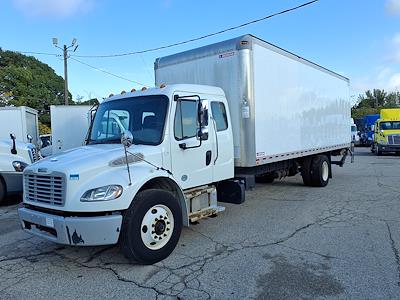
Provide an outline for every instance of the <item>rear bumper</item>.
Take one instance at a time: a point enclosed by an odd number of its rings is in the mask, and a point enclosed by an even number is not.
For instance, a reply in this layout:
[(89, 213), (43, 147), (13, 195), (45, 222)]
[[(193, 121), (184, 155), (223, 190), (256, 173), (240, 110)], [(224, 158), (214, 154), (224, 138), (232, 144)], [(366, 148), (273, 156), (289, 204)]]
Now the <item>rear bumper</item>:
[(118, 242), (122, 221), (122, 215), (97, 216), (91, 217), (66, 217), (55, 215), (45, 213), (26, 208), (18, 208), (19, 217), (23, 230), (29, 233), (54, 242), (65, 245), (88, 246), (106, 245), (115, 244)]
[(22, 192), (23, 188), (22, 180), (23, 176), (23, 173), (21, 172), (2, 172), (1, 175), (3, 177), (6, 184), (8, 194), (9, 193), (13, 193)]

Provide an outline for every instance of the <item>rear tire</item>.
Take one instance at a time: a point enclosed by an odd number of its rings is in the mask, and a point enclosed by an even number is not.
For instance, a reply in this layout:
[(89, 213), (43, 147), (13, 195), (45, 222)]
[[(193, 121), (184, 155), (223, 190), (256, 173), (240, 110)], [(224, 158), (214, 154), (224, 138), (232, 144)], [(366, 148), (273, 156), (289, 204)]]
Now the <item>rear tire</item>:
[(129, 259), (144, 264), (153, 264), (162, 260), (169, 256), (173, 251), (179, 240), (182, 228), (182, 214), (181, 207), (177, 199), (170, 193), (165, 191), (154, 189), (149, 189), (138, 193), (126, 213), (123, 219), (120, 241), (123, 254)]
[(0, 175), (0, 203), (1, 205), (4, 201), (7, 194), (7, 191), (5, 183), (2, 177)]
[(328, 184), (329, 180), (329, 176), (330, 164), (328, 157), (325, 155), (316, 155), (312, 161), (311, 168), (311, 186), (318, 187), (324, 187)]
[(301, 171), (301, 175), (305, 186), (311, 186), (311, 165), (313, 157), (305, 157), (302, 164)]

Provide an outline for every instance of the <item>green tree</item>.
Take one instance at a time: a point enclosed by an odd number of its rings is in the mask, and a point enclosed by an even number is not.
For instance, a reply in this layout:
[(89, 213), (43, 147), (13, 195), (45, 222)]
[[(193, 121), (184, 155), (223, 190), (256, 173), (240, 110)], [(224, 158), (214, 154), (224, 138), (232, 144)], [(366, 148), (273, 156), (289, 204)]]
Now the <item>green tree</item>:
[(367, 90), (364, 95), (359, 95), (357, 102), (352, 109), (352, 118), (361, 118), (366, 115), (373, 114), (378, 114), (382, 108), (395, 108), (400, 107), (400, 95), (399, 91), (388, 93), (383, 90), (378, 89), (374, 89), (373, 91)]
[[(64, 81), (62, 77), (57, 75), (52, 68), (33, 57), (10, 51), (3, 51), (0, 47), (0, 105), (13, 105), (18, 106), (25, 105), (38, 110), (49, 110), (50, 105), (63, 104), (64, 92)], [(68, 97), (72, 99), (70, 92)]]

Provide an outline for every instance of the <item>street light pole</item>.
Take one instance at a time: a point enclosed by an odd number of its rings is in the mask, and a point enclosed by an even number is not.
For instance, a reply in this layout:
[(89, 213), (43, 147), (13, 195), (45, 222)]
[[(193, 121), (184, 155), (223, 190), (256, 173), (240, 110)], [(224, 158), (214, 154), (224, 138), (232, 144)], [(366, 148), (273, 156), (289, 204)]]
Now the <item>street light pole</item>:
[(74, 47), (73, 52), (75, 52), (78, 46), (76, 43), (77, 43), (77, 39), (75, 38), (73, 39), (71, 44), (70, 46), (64, 45), (63, 47), (59, 47), (58, 44), (58, 40), (57, 38), (53, 38), (53, 45), (57, 48), (61, 49), (63, 51), (64, 67), (64, 99), (65, 105), (68, 105), (68, 53), (70, 48)]
[(65, 44), (63, 48), (64, 64), (64, 97), (65, 105), (68, 105), (68, 75), (67, 66), (68, 52), (67, 48), (68, 49), (66, 45)]

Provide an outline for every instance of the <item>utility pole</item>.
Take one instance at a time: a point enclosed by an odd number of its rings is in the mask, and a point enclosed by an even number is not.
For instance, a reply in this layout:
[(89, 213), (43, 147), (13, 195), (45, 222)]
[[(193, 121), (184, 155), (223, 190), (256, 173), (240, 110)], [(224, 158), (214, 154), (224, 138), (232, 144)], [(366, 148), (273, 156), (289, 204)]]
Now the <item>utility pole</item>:
[(54, 47), (61, 49), (63, 51), (64, 65), (64, 99), (65, 105), (68, 105), (68, 53), (70, 48), (75, 48), (71, 51), (75, 52), (78, 46), (76, 43), (77, 43), (77, 39), (75, 37), (72, 41), (71, 45), (68, 46), (64, 44), (63, 48), (58, 46), (58, 41), (57, 37), (52, 39)]

